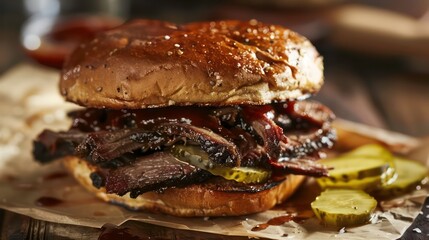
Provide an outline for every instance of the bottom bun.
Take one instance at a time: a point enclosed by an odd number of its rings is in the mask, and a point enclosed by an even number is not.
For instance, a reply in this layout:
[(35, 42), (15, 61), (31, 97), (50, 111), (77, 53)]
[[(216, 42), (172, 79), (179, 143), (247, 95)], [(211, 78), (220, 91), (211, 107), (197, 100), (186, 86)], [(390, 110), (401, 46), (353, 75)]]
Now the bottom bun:
[(286, 179), (281, 183), (269, 189), (254, 193), (246, 192), (228, 192), (212, 190), (204, 187), (204, 184), (193, 184), (185, 187), (169, 188), (161, 192), (147, 192), (138, 196), (137, 198), (131, 198), (128, 194), (121, 196), (114, 194), (107, 194), (104, 188), (99, 189), (94, 187), (90, 178), (90, 173), (94, 171), (95, 167), (84, 161), (76, 157), (66, 157), (63, 162), (66, 167), (80, 183), (88, 190), (96, 194), (96, 196), (108, 202), (115, 203), (137, 210), (145, 210), (153, 212), (159, 212), (182, 217), (205, 216), (234, 216), (250, 214), (267, 210), (291, 196), (303, 181), (305, 177), (300, 175), (288, 175)]

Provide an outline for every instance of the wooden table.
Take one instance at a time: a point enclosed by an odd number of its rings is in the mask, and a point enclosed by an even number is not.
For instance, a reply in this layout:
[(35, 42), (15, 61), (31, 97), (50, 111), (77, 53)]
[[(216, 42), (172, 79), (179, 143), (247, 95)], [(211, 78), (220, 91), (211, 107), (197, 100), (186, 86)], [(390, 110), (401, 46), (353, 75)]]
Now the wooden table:
[[(324, 38), (314, 42), (325, 58), (325, 69), (326, 83), (321, 91), (315, 98), (326, 104), (336, 113), (338, 117), (374, 126), (388, 129), (417, 137), (429, 137), (429, 65), (426, 65), (408, 61), (401, 58), (385, 58), (341, 51)], [(96, 239), (101, 233), (100, 229), (60, 224), (41, 221), (6, 211), (0, 210), (0, 239)], [(219, 239), (219, 236), (211, 234), (195, 234), (188, 231), (168, 229), (143, 223), (127, 223), (126, 227), (132, 227), (137, 224), (139, 228), (139, 233), (157, 239)], [(8, 48), (7, 42), (0, 45), (0, 52)], [(248, 239), (237, 237), (225, 237), (225, 239)], [(10, 66), (14, 63), (7, 62), (0, 67)], [(11, 58), (16, 62), (23, 59)], [(16, 42), (11, 44), (16, 46)]]

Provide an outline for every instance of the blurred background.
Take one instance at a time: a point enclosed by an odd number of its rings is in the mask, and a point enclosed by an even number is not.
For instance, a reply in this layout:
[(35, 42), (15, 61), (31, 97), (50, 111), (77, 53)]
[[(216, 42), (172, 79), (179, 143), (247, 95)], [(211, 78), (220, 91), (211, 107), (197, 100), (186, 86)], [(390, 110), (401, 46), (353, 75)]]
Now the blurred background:
[(139, 18), (148, 18), (166, 20), (178, 23), (225, 19), (257, 19), (267, 23), (284, 25), (306, 36), (314, 43), (325, 59), (325, 68), (326, 84), (316, 98), (333, 108), (339, 117), (420, 137), (429, 136), (429, 0), (381, 0), (377, 1), (317, 0), (194, 0), (181, 1), (169, 0), (146, 1), (140, 0), (0, 0), (0, 74), (18, 64), (24, 62), (41, 62), (44, 66), (61, 67), (61, 58), (80, 41), (91, 37), (95, 32), (115, 26), (128, 19)]

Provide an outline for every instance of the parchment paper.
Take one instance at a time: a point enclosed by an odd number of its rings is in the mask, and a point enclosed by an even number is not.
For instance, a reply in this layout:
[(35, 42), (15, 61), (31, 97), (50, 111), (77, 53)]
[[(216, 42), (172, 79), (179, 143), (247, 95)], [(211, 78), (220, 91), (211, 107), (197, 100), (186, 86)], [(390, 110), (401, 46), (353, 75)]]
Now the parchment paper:
[[(258, 224), (264, 223), (273, 217), (285, 215), (285, 210), (272, 210), (257, 214), (240, 217), (216, 218), (180, 218), (163, 215), (129, 211), (121, 207), (99, 201), (78, 185), (65, 171), (58, 162), (42, 166), (33, 161), (31, 154), (31, 140), (44, 128), (57, 129), (68, 129), (69, 123), (65, 113), (76, 106), (63, 101), (57, 91), (58, 72), (38, 66), (24, 64), (14, 68), (1, 77), (0, 82), (0, 207), (15, 212), (46, 221), (95, 227), (100, 227), (106, 223), (120, 224), (128, 220), (135, 220), (174, 228), (208, 232), (227, 235), (257, 236), (269, 238), (298, 239), (395, 239), (411, 224), (412, 219), (418, 214), (428, 191), (424, 188), (402, 197), (381, 203), (382, 209), (375, 214), (372, 223), (359, 227), (339, 230), (323, 227), (314, 217), (300, 224), (291, 221), (278, 226), (272, 226), (260, 231), (250, 231)], [(383, 142), (396, 151), (411, 153), (419, 160), (428, 161), (428, 144), (421, 145), (418, 140), (406, 136), (345, 121), (337, 121), (336, 125), (341, 136), (345, 136), (338, 146), (348, 148), (369, 142)], [(48, 207), (37, 205), (36, 200), (41, 197), (53, 197), (64, 200), (60, 205)], [(399, 208), (392, 208), (398, 201), (402, 202)]]

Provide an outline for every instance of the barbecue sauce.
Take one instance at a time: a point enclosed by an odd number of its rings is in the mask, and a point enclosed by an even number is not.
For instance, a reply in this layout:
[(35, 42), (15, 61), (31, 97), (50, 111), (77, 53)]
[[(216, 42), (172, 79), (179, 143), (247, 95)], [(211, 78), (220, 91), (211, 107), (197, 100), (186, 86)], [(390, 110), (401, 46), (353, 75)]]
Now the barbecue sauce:
[(44, 181), (48, 181), (57, 179), (64, 178), (70, 175), (66, 172), (55, 172), (50, 174), (49, 174), (43, 177), (43, 178)]
[(287, 214), (285, 215), (284, 215), (272, 218), (265, 223), (259, 224), (252, 228), (251, 231), (260, 231), (265, 229), (269, 227), (270, 226), (277, 226), (282, 225), (288, 222), (293, 221), (299, 223), (301, 223), (308, 219), (312, 217), (314, 215), (306, 214)]
[(311, 208), (311, 202), (319, 195), (321, 190), (317, 184), (313, 180), (309, 180), (304, 183), (304, 186), (297, 191), (293, 196), (286, 201), (280, 204), (275, 206), (273, 209), (277, 211), (284, 211), (287, 213), (280, 216), (274, 217), (266, 222), (259, 224), (255, 226), (250, 230), (254, 231), (260, 231), (265, 229), (271, 226), (277, 226), (281, 225), (290, 221), (301, 223), (308, 219), (313, 218), (314, 214)]
[[(170, 122), (191, 124), (197, 127), (204, 127), (215, 132), (219, 132), (223, 131), (222, 122), (215, 117), (216, 111), (221, 108), (207, 107), (183, 106), (172, 106), (174, 107), (155, 108), (132, 110), (118, 110), (96, 109), (88, 109), (71, 113), (71, 117), (74, 117), (72, 128), (86, 132), (90, 132), (104, 130), (113, 130), (117, 129), (138, 127), (138, 128), (151, 126), (158, 123)], [(247, 114), (246, 118), (253, 119), (257, 119), (262, 115), (271, 120), (278, 113), (290, 115), (294, 115), (294, 107), (288, 107), (269, 105), (263, 105), (257, 106), (230, 107), (235, 108), (242, 114)], [(291, 102), (283, 105), (290, 106), (294, 104)], [(282, 109), (280, 113), (278, 109)], [(246, 109), (243, 112), (242, 108)]]
[(63, 200), (57, 198), (51, 197), (41, 196), (43, 197), (38, 198), (35, 202), (36, 205), (44, 207), (51, 207), (59, 205), (63, 203)]

